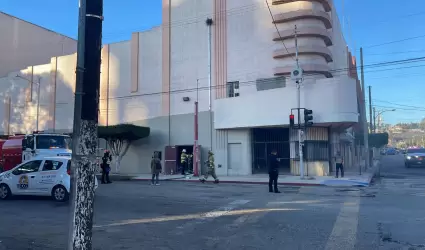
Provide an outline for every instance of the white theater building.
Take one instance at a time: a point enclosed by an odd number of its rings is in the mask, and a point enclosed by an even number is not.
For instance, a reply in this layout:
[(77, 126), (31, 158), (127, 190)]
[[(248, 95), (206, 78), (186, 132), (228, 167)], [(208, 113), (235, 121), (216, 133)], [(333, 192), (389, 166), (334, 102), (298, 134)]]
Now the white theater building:
[[(313, 110), (314, 126), (308, 130), (306, 137), (306, 161), (305, 173), (309, 175), (328, 175), (334, 170), (332, 156), (339, 150), (345, 155), (347, 168), (353, 167), (360, 159), (359, 147), (353, 141), (353, 128), (361, 121), (360, 108), (363, 94), (357, 77), (355, 60), (348, 50), (332, 0), (269, 0), (272, 16), (264, 0), (163, 0), (163, 25), (147, 31), (133, 33), (131, 40), (105, 45), (102, 50), (100, 113), (100, 124), (105, 125), (128, 123), (150, 127), (152, 134), (147, 138), (134, 142), (123, 159), (121, 172), (129, 174), (150, 173), (150, 161), (153, 151), (161, 151), (164, 162), (173, 162), (183, 147), (190, 148), (194, 142), (194, 101), (199, 100), (199, 143), (202, 148), (203, 161), (211, 145), (215, 155), (217, 175), (247, 175), (267, 172), (267, 157), (273, 149), (277, 149), (282, 165), (282, 173), (299, 174), (299, 162), (297, 158), (298, 138), (296, 132), (289, 129), (289, 115), (292, 108), (297, 108), (297, 88), (289, 76), (295, 65), (295, 48), (294, 29), (296, 24), (298, 37), (299, 61), (305, 75), (301, 90), (301, 107)], [(73, 99), (75, 76), (76, 53), (65, 56), (53, 57), (49, 63), (11, 72), (0, 80), (0, 92), (6, 101), (1, 111), (4, 120), (2, 130), (5, 135), (35, 129), (36, 101), (29, 102), (22, 93), (29, 90), (37, 97), (36, 88), (10, 78), (18, 72), (31, 78), (40, 77), (39, 116), (39, 129), (68, 133), (72, 129)], [(208, 17), (213, 19), (211, 43), (211, 80), (212, 112), (210, 117), (209, 109), (209, 44), (208, 28), (205, 21)]]

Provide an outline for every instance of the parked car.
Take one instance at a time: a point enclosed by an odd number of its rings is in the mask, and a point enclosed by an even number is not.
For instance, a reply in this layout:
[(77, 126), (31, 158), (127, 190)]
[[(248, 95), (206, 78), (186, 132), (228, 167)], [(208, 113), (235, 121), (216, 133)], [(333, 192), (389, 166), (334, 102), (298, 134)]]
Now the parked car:
[(405, 156), (405, 166), (408, 168), (412, 166), (421, 166), (425, 167), (425, 149), (423, 148), (409, 148), (406, 153)]
[(386, 155), (396, 155), (397, 153), (397, 151), (393, 148), (388, 148), (386, 152)]
[[(51, 196), (55, 200), (61, 202), (68, 200), (70, 191), (70, 177), (71, 157), (65, 156), (54, 156), (50, 157), (46, 157), (34, 158), (28, 161), (22, 163), (10, 170), (0, 174), (0, 199), (6, 199), (13, 195)], [(96, 176), (93, 176), (96, 190), (98, 186), (98, 182)]]

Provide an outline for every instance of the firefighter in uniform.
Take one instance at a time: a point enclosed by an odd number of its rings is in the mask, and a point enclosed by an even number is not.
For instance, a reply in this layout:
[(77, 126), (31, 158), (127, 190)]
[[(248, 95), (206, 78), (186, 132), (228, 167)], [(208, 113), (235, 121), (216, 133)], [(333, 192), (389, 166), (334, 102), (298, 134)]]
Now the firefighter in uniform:
[(210, 175), (214, 178), (215, 182), (215, 183), (219, 183), (219, 179), (218, 179), (216, 174), (215, 172), (214, 155), (212, 151), (210, 150), (208, 153), (208, 160), (205, 162), (208, 164), (208, 168), (207, 172), (203, 178), (199, 180), (203, 183), (208, 179), (209, 175)]
[(187, 168), (188, 158), (187, 154), (186, 153), (186, 149), (183, 149), (180, 157), (181, 173), (183, 175), (185, 175), (185, 172)]
[(187, 169), (189, 173), (189, 174), (193, 174), (193, 154), (189, 154), (188, 157), (188, 169)]

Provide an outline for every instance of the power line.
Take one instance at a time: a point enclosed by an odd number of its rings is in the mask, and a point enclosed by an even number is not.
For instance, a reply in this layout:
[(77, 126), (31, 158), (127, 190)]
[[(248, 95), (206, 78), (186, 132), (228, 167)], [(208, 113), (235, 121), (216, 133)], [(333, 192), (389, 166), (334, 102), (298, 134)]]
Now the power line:
[(405, 41), (417, 39), (425, 37), (425, 35), (419, 35), (421, 36), (417, 36), (403, 39), (399, 40), (392, 41), (379, 44), (372, 45), (366, 46), (361, 47), (363, 48), (371, 48), (387, 45), (397, 43), (403, 42)]
[[(141, 94), (129, 95), (114, 97), (108, 98), (111, 99), (117, 99), (115, 100), (133, 98), (142, 96), (161, 95), (166, 94), (187, 93), (197, 91), (209, 90), (209, 86), (205, 86), (207, 87), (192, 88), (178, 89), (170, 91), (166, 91), (147, 93)], [(257, 83), (256, 79), (251, 81), (239, 82), (240, 87), (241, 86), (247, 86), (256, 84)], [(226, 85), (222, 85), (220, 86), (213, 86), (210, 88), (215, 89), (225, 88), (228, 86)], [(393, 68), (391, 69), (381, 70), (377, 70), (374, 72), (379, 71), (384, 71), (393, 70), (397, 68)], [(421, 67), (425, 67), (425, 65), (420, 65)], [(405, 67), (400, 67), (399, 69), (403, 68), (407, 68)], [(104, 100), (106, 99), (102, 99), (100, 100)], [(406, 67), (409, 68), (411, 67)]]
[[(208, 87), (200, 87), (198, 88), (189, 88), (177, 90), (169, 91), (165, 91), (149, 93), (126, 96), (117, 97), (108, 99), (119, 99), (132, 98), (141, 96), (156, 95), (166, 94), (177, 93), (183, 93), (187, 92), (200, 91), (205, 90), (210, 88)], [(239, 85), (245, 85), (256, 84), (256, 80), (252, 81), (240, 82)], [(385, 65), (389, 63), (394, 63), (399, 62), (406, 63), (407, 60), (400, 60), (398, 61), (388, 62), (382, 63)], [(390, 68), (392, 69), (380, 70), (376, 70), (375, 72), (393, 70), (398, 69), (396, 68)], [(223, 88), (226, 87), (225, 85), (223, 86), (212, 86), (213, 89)], [(412, 66), (410, 67), (399, 67), (399, 69), (415, 67), (416, 66)], [(374, 65), (368, 65), (371, 66), (379, 66), (376, 64), (372, 64)], [(424, 67), (425, 65), (419, 65), (419, 67)], [(341, 69), (336, 69), (338, 70), (333, 70), (336, 71), (341, 71)], [(346, 68), (345, 70), (350, 70), (350, 68)], [(368, 71), (368, 73), (374, 72), (374, 71)], [(310, 74), (309, 76), (314, 76), (314, 74)], [(418, 58), (414, 58), (411, 60), (415, 60)]]
[(406, 108), (398, 106), (394, 106), (378, 105), (373, 105), (371, 106), (376, 107), (388, 109), (395, 109), (395, 111), (410, 111), (421, 112), (425, 112), (425, 107), (424, 109), (412, 108)]
[[(388, 61), (377, 63), (364, 65), (364, 68), (371, 68), (384, 67), (397, 65), (411, 63), (421, 62), (425, 61), (425, 57), (420, 57), (416, 58), (404, 59), (402, 60)], [(353, 71), (361, 68), (358, 66), (356, 67), (347, 67), (343, 68), (331, 69), (328, 71), (331, 73), (341, 73), (339, 74), (335, 74), (332, 76), (340, 76), (348, 72), (349, 71)], [(384, 71), (398, 69), (411, 68), (409, 67), (403, 67), (399, 68), (396, 68), (384, 70), (381, 71)], [(315, 76), (318, 74), (304, 74), (304, 76)], [(365, 73), (380, 72), (378, 71), (365, 71)], [(197, 78), (200, 79), (205, 79), (208, 77), (204, 77), (202, 78)], [(425, 65), (419, 65), (420, 68), (421, 67), (425, 66)], [(412, 66), (414, 67), (418, 67), (418, 66)]]
[(407, 105), (401, 104), (388, 101), (376, 99), (373, 99), (373, 101), (386, 103), (394, 105), (406, 107), (410, 108), (414, 108), (423, 109), (425, 110), (425, 106), (419, 107), (421, 106), (417, 106)]
[[(418, 57), (416, 58), (404, 59), (402, 60), (388, 61), (377, 63), (369, 64), (362, 66), (365, 68), (372, 68), (390, 66), (416, 62), (420, 62), (425, 61), (425, 57)], [(360, 69), (361, 66), (357, 66), (355, 67), (349, 67), (331, 70), (330, 69), (331, 74), (333, 72), (346, 71)]]
[(396, 52), (380, 53), (370, 53), (370, 54), (368, 53), (365, 55), (372, 56), (386, 55), (401, 54), (414, 53), (421, 52), (425, 52), (425, 50), (411, 50), (409, 51), (400, 51)]
[(291, 57), (294, 61), (296, 60), (289, 51), (284, 42), (279, 30), (277, 26), (271, 10), (270, 6), (268, 2), (268, 0), (265, 0), (266, 3), (269, 11), (269, 13), (271, 17), (275, 28), (285, 49), (287, 52)]

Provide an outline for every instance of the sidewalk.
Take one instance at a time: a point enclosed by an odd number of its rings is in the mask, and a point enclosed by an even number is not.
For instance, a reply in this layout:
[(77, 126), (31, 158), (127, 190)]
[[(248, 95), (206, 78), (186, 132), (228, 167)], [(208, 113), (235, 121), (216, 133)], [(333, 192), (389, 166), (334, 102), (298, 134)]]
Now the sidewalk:
[[(336, 178), (333, 176), (323, 176), (311, 177), (307, 176), (303, 179), (298, 176), (284, 175), (280, 175), (278, 181), (278, 185), (301, 186), (362, 186), (364, 187), (369, 186), (374, 176), (378, 173), (379, 167), (379, 161), (376, 160), (371, 168), (366, 171), (362, 171), (360, 176), (358, 172), (354, 172), (355, 167), (349, 171), (345, 171), (345, 178)], [(269, 179), (267, 174), (254, 174), (256, 175), (240, 176), (219, 176), (220, 183), (258, 184), (268, 184)], [(110, 176), (111, 181), (127, 181), (131, 180), (136, 181), (150, 181), (152, 177), (152, 174), (130, 175), (112, 173)], [(160, 181), (170, 181), (193, 182), (199, 182), (199, 177), (194, 177), (192, 174), (185, 177), (181, 175), (160, 175), (159, 177)], [(206, 182), (214, 182), (213, 178), (211, 178)], [(98, 175), (99, 180), (102, 175)]]
[[(280, 175), (278, 181), (278, 185), (303, 186), (369, 186), (370, 183), (373, 177), (373, 173), (365, 173), (361, 175), (351, 173), (347, 173), (344, 178), (336, 178), (332, 176), (310, 177), (305, 176), (305, 179), (301, 179), (300, 176)], [(241, 176), (219, 176), (220, 183), (228, 183), (251, 184), (268, 184), (269, 179), (267, 174), (255, 174), (257, 175)], [(161, 175), (159, 180), (166, 181), (197, 182), (199, 182), (199, 177), (195, 177), (191, 175), (184, 177), (181, 175)], [(147, 181), (151, 180), (151, 175), (147, 174), (146, 175), (142, 175), (132, 178), (132, 180)], [(212, 183), (215, 179), (211, 178), (207, 181)]]

